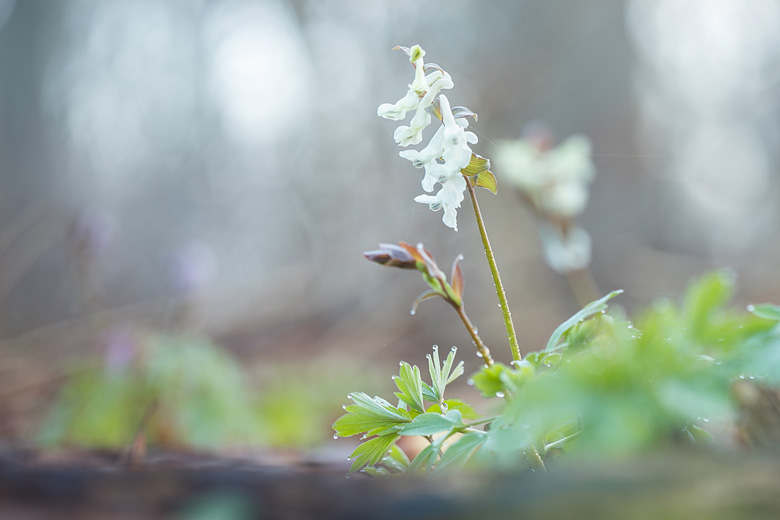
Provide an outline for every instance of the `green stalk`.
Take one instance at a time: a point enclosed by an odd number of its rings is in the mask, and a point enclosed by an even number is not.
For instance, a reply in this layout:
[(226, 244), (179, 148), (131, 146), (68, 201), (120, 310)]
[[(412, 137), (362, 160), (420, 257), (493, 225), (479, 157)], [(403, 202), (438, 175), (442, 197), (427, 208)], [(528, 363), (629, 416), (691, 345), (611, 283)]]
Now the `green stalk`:
[(476, 329), (471, 322), (464, 310), (462, 305), (458, 306), (452, 304), (471, 336), (479, 355), (483, 360), (484, 364), (488, 367), (492, 366), (494, 363), (489, 350), (483, 342), (478, 334)]
[(482, 240), (485, 252), (490, 268), (501, 309), (514, 361), (521, 361), (521, 355), (514, 326), (511, 315), (508, 303), (500, 277), (493, 253), (477, 200), (474, 187), (470, 179), (466, 176), (466, 183), (472, 203), (476, 220)]

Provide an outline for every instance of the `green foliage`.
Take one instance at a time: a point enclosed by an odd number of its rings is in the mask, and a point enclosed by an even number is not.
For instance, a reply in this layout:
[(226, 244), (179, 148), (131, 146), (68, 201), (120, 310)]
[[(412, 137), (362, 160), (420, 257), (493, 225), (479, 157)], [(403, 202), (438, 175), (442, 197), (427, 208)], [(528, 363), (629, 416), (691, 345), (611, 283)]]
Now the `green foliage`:
[[(706, 429), (712, 425), (735, 424), (739, 412), (732, 391), (733, 382), (745, 379), (767, 384), (780, 384), (780, 307), (769, 304), (738, 310), (727, 307), (734, 290), (734, 276), (728, 271), (717, 271), (690, 282), (679, 304), (667, 299), (657, 301), (638, 318), (636, 327), (618, 312), (606, 314), (607, 302), (621, 291), (617, 291), (589, 304), (557, 328), (544, 349), (527, 355), (524, 360), (509, 366), (499, 363), (481, 369), (469, 380), (486, 398), (503, 397), (503, 405), (496, 416), (467, 424), (477, 418), (454, 406), (423, 409), (417, 389), (422, 386), (423, 400), (435, 402), (444, 392), (437, 392), (437, 378), (430, 387), (419, 380), (419, 370), (402, 363), (398, 397), (401, 402), (392, 430), (371, 430), (371, 421), (353, 421), (351, 431), (335, 426), (340, 435), (356, 434), (386, 435), (388, 444), (372, 444), (387, 450), (401, 435), (424, 435), (431, 443), (407, 465), (386, 467), (379, 474), (424, 469), (442, 471), (471, 464), (507, 467), (529, 466), (539, 457), (560, 451), (596, 455), (625, 454), (683, 443), (710, 446), (719, 438)], [(451, 380), (435, 354), (429, 363), (431, 374), (440, 374), (442, 382)], [(363, 458), (353, 468), (383, 459), (375, 451), (370, 459)], [(399, 418), (408, 405), (408, 419)]]
[(501, 363), (495, 363), (489, 367), (484, 367), (472, 377), (471, 381), (482, 393), (484, 397), (504, 397), (507, 393), (511, 394), (518, 391), (522, 386), (534, 376), (535, 370), (534, 365), (524, 359), (522, 362), (513, 363), (513, 367), (511, 368)]
[[(364, 393), (350, 393), (349, 398), (355, 403), (344, 407), (346, 413), (332, 425), (338, 436), (345, 437), (361, 434), (363, 439), (370, 438), (358, 446), (350, 456), (353, 460), (351, 472), (366, 467), (369, 473), (383, 474), (429, 468), (438, 459), (442, 441), (453, 435), (466, 430), (471, 426), (463, 421), (478, 417), (472, 406), (459, 400), (447, 400), (444, 396), (447, 385), (463, 374), (463, 362), (455, 363), (456, 348), (452, 348), (443, 364), (440, 358), (438, 348), (434, 346), (433, 355), (428, 355), (428, 366), (432, 384), (422, 382), (420, 368), (401, 362), (399, 375), (393, 378), (399, 390), (395, 394), (399, 401), (398, 407), (379, 397), (370, 397)], [(424, 436), (431, 439), (431, 445), (409, 462), (394, 443), (402, 436)], [(434, 403), (426, 408), (425, 402)], [(381, 460), (382, 466), (375, 467)]]
[(211, 449), (226, 445), (246, 445), (262, 437), (262, 428), (254, 410), (254, 405), (239, 365), (223, 351), (205, 338), (156, 335), (151, 335), (140, 341), (134, 362), (118, 369), (109, 370), (102, 366), (89, 366), (80, 371), (67, 382), (49, 414), (39, 435), (39, 440), (45, 445), (64, 443), (119, 448), (127, 446), (141, 425), (144, 415), (151, 412), (145, 432), (150, 442), (181, 444)]
[(430, 386), (424, 384), (427, 400), (439, 403), (444, 402), (444, 393), (447, 385), (459, 377), (464, 373), (464, 363), (461, 361), (453, 367), (456, 353), (456, 348), (451, 349), (443, 365), (441, 364), (438, 352), (438, 347), (434, 346), (434, 355), (427, 355), (429, 367), (429, 372), (432, 383)]
[[(345, 395), (356, 385), (369, 389), (379, 385), (379, 374), (369, 366), (359, 365), (347, 358), (324, 356), (307, 365), (299, 362), (274, 363), (260, 366), (254, 375), (255, 412), (262, 426), (262, 435), (254, 439), (256, 445), (297, 449), (312, 448), (330, 440), (328, 433), (334, 416), (333, 410), (340, 405)], [(345, 372), (355, 373), (354, 380), (342, 377)]]
[(417, 416), (407, 425), (400, 430), (402, 435), (411, 436), (428, 436), (443, 432), (451, 431), (456, 428), (460, 428), (464, 427), (463, 419), (459, 410), (450, 410), (443, 414), (440, 412), (428, 412)]
[[(690, 283), (680, 306), (668, 301), (657, 302), (640, 319), (637, 327), (600, 315), (589, 329), (592, 335), (585, 348), (573, 349), (571, 341), (560, 344), (555, 333), (548, 346), (562, 353), (562, 360), (552, 369), (545, 370), (525, 386), (491, 427), (490, 447), (497, 454), (527, 449), (534, 443), (546, 450), (560, 448), (587, 453), (627, 453), (679, 442), (711, 442), (712, 437), (704, 430), (709, 420), (720, 423), (733, 420), (736, 413), (730, 391), (731, 385), (740, 375), (757, 374), (751, 344), (764, 349), (778, 345), (771, 335), (772, 323), (746, 312), (735, 312), (725, 308), (733, 289), (733, 277), (727, 272), (714, 272)], [(576, 328), (570, 326), (560, 337), (576, 336)], [(569, 319), (559, 330), (572, 323)]]
[(558, 327), (556, 329), (551, 336), (545, 349), (545, 353), (568, 347), (568, 343), (566, 342), (567, 336), (575, 327), (579, 323), (590, 317), (607, 309), (607, 301), (622, 293), (622, 289), (612, 292), (601, 298), (588, 304)]

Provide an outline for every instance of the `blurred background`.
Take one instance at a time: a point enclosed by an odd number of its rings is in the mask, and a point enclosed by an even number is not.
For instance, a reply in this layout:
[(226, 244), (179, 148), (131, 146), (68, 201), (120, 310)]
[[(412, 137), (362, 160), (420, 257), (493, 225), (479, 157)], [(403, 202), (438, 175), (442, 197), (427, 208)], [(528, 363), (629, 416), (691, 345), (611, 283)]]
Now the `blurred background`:
[[(234, 403), (245, 393), (256, 419), (246, 437), (259, 446), (314, 446), (331, 441), (330, 426), (350, 390), (388, 393), (399, 358), (420, 365), (433, 344), (459, 346), (469, 374), (480, 365), (454, 312), (441, 302), (424, 303), (415, 317), (409, 314), (410, 303), (425, 287), (417, 274), (370, 265), (360, 254), (382, 242), (424, 242), (444, 267), (462, 252), (468, 312), (498, 360), (511, 359), (501, 316), (468, 200), (459, 211), (459, 232), (444, 227), (439, 214), (416, 202), (422, 172), (398, 157), (392, 134), (396, 124), (376, 117), (376, 106), (402, 97), (413, 74), (407, 58), (392, 46), (420, 44), (455, 80), (449, 99), (478, 113), (476, 153), (491, 158), (500, 139), (518, 138), (529, 121), (543, 121), (562, 139), (577, 133), (590, 137), (597, 174), (588, 208), (579, 221), (593, 237), (592, 271), (601, 293), (625, 288), (619, 302), (631, 312), (660, 295), (678, 295), (689, 278), (713, 267), (731, 266), (739, 275), (740, 303), (780, 300), (778, 221), (780, 105), (780, 2), (712, 0), (475, 1), (215, 0), (106, 2), (99, 0), (0, 0), (0, 437), (9, 441), (121, 446), (129, 443), (140, 421), (172, 393), (195, 400), (191, 381), (173, 391), (158, 383), (156, 352), (175, 350), (191, 361), (189, 343), (205, 344), (234, 365), (213, 380), (246, 378), (246, 388), (231, 388), (209, 411), (186, 412), (196, 422), (157, 428), (156, 441), (210, 447), (229, 445), (221, 433), (192, 438), (191, 431), (217, 421), (221, 399)], [(564, 279), (545, 266), (534, 218), (496, 172), (500, 193), (478, 192), (523, 349), (542, 348), (554, 327), (578, 309)], [(105, 436), (84, 434), (106, 427), (106, 410), (117, 408), (117, 399), (91, 404), (96, 395), (108, 396), (118, 373), (127, 375), (127, 386), (115, 391), (130, 403), (124, 424)], [(207, 356), (185, 366), (189, 375), (219, 365)], [(188, 405), (170, 401), (170, 414)]]

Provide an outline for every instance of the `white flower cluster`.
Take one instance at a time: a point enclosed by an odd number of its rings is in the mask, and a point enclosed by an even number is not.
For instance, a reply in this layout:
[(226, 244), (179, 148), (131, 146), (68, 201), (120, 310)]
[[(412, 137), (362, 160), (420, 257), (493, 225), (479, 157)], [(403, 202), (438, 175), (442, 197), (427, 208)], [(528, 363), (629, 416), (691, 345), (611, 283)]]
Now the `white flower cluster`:
[(590, 158), (591, 148), (589, 140), (582, 136), (573, 136), (558, 146), (549, 150), (541, 149), (537, 143), (527, 140), (505, 141), (501, 143), (501, 148), (495, 157), (495, 163), (507, 181), (525, 193), (539, 212), (546, 216), (558, 219), (571, 219), (583, 211), (588, 201), (588, 186), (595, 178), (595, 169)]
[(415, 167), (425, 169), (422, 187), (428, 193), (432, 192), (438, 182), (440, 189), (435, 195), (424, 194), (416, 197), (415, 201), (427, 204), (433, 211), (444, 210), (443, 223), (457, 231), (457, 210), (463, 200), (467, 182), (460, 171), (470, 164), (472, 153), (469, 145), (477, 142), (476, 134), (465, 130), (469, 124), (465, 118), (454, 118), (448, 98), (439, 92), (443, 89), (451, 89), (454, 85), (448, 73), (436, 68), (432, 73), (425, 75), (423, 57), (425, 53), (418, 45), (410, 48), (410, 59), (415, 67), (415, 77), (406, 95), (395, 104), (382, 104), (378, 109), (378, 115), (390, 120), (403, 120), (411, 110), (417, 110), (409, 125), (398, 126), (393, 136), (399, 146), (409, 146), (422, 142), (422, 132), (431, 122), (431, 114), (437, 94), (443, 123), (423, 150), (405, 150), (400, 152), (400, 156), (412, 162)]
[(587, 232), (574, 224), (573, 219), (585, 209), (589, 195), (588, 188), (595, 176), (595, 169), (590, 159), (591, 147), (588, 139), (581, 136), (572, 136), (557, 147), (549, 149), (532, 139), (502, 142), (500, 149), (495, 157), (495, 163), (507, 181), (523, 192), (544, 220), (540, 222), (539, 233), (544, 249), (545, 260), (551, 268), (560, 273), (564, 273), (586, 268), (591, 262), (591, 241)]

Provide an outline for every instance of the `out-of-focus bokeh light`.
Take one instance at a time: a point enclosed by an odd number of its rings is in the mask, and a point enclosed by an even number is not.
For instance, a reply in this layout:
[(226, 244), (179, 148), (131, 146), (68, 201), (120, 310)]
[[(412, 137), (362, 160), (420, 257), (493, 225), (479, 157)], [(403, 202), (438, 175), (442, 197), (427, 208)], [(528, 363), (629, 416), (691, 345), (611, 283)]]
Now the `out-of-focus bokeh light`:
[(684, 239), (696, 242), (705, 250), (731, 259), (754, 246), (776, 227), (777, 213), (776, 143), (778, 135), (776, 103), (771, 99), (776, 89), (776, 66), (780, 53), (780, 4), (770, 0), (741, 4), (725, 1), (682, 3), (671, 1), (632, 0), (628, 13), (629, 26), (639, 52), (637, 82), (645, 137), (655, 151), (669, 156), (666, 165), (655, 173), (678, 188), (675, 216), (688, 229)]

